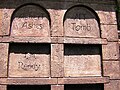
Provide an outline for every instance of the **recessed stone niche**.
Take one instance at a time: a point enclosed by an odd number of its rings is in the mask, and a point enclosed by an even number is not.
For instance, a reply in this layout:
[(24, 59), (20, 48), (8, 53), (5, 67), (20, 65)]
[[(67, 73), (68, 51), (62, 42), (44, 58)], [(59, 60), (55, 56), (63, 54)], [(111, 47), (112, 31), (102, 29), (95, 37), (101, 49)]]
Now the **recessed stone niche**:
[(7, 88), (7, 90), (51, 90), (50, 87), (51, 89), (50, 85), (8, 85)]
[(100, 38), (100, 32), (99, 28), (98, 19), (96, 15), (89, 9), (83, 6), (75, 6), (71, 8), (66, 12), (64, 19), (64, 32), (65, 36), (78, 37), (89, 37), (96, 38)]
[(9, 53), (9, 77), (49, 77), (50, 75), (50, 44), (36, 44), (30, 43), (32, 44), (24, 43), (12, 43), (10, 44)]
[(75, 85), (65, 85), (65, 86), (64, 90), (104, 90), (104, 84), (81, 84), (77, 85), (73, 84)]
[(50, 19), (49, 15), (46, 10), (41, 7), (37, 5), (27, 4), (29, 5), (25, 5), (17, 9), (16, 8), (16, 12), (15, 10), (12, 17), (11, 26), (11, 36), (34, 36), (49, 37), (50, 35)]
[(88, 45), (72, 44), (65, 44), (64, 47), (64, 76), (67, 77), (74, 77), (89, 76), (101, 76), (101, 45)]

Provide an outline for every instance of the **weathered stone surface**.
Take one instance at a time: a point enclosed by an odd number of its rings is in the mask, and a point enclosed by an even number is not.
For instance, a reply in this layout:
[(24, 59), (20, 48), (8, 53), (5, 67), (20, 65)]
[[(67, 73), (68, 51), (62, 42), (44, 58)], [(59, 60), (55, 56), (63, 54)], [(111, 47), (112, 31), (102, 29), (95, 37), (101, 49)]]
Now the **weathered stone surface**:
[(51, 90), (64, 90), (64, 85), (52, 85), (51, 88)]
[(102, 35), (101, 33), (102, 38), (105, 38), (109, 41), (118, 41), (118, 34), (117, 25), (101, 25), (101, 27), (102, 33), (101, 31)]
[(57, 78), (0, 78), (0, 84), (5, 85), (43, 85), (54, 84), (52, 85), (57, 84)]
[(64, 68), (63, 67), (63, 56), (64, 58), (63, 53), (63, 44), (52, 44), (51, 47), (51, 77), (63, 77)]
[(104, 90), (120, 90), (120, 80), (110, 80), (110, 83), (105, 84), (104, 86)]
[(103, 61), (103, 70), (104, 76), (108, 76), (112, 79), (119, 79), (120, 77), (120, 62), (118, 61)]
[(103, 11), (97, 11), (98, 15), (100, 19), (100, 23), (103, 24), (117, 24), (116, 16), (116, 12), (114, 11), (105, 11), (101, 10)]
[(0, 9), (0, 36), (9, 35), (10, 29), (10, 20), (12, 13), (14, 9)]
[(101, 64), (100, 55), (83, 55), (79, 56), (65, 56), (64, 59), (64, 76), (67, 77), (73, 77), (88, 76), (101, 76)]
[(0, 77), (7, 77), (7, 70), (8, 56), (8, 49), (9, 45), (8, 47), (9, 44), (5, 43), (0, 43)]
[(9, 68), (9, 77), (49, 77), (50, 75), (50, 62), (49, 64), (50, 60), (50, 56), (49, 55), (41, 54), (42, 55), (38, 54), (29, 54), (31, 53), (25, 54), (20, 54), (10, 53), (10, 57)]
[(88, 9), (84, 7), (80, 7), (79, 6), (75, 7), (71, 9), (67, 12), (65, 17), (64, 20), (64, 28), (65, 36), (78, 37), (92, 37), (96, 38), (97, 37), (99, 38), (100, 36), (100, 32), (99, 27), (96, 16)]
[(56, 10), (53, 9), (49, 10), (51, 17), (51, 30), (52, 34), (51, 32), (52, 36), (63, 36), (63, 32), (64, 34), (63, 29), (63, 19), (65, 11), (63, 10)]
[(24, 6), (19, 9), (18, 10), (14, 15), (14, 18), (12, 22), (11, 31), (11, 35), (14, 36), (34, 36), (49, 37), (50, 35), (50, 30), (49, 17), (47, 13), (41, 8), (39, 6), (31, 5), (27, 5), (25, 6)]
[(109, 77), (82, 77), (80, 78), (58, 78), (58, 84), (89, 84), (92, 83), (90, 84), (104, 83), (109, 83)]
[(7, 90), (7, 86), (5, 85), (0, 85), (0, 90)]
[(117, 60), (119, 57), (119, 46), (117, 42), (108, 42), (108, 44), (106, 45), (102, 45), (102, 52), (103, 60), (109, 59), (112, 60), (112, 59)]

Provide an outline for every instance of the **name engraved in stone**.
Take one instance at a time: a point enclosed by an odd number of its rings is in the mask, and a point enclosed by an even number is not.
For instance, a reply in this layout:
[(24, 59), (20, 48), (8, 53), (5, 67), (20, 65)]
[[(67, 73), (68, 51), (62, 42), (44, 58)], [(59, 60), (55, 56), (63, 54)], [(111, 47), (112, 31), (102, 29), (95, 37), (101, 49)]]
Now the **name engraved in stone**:
[(33, 28), (37, 29), (42, 30), (43, 26), (43, 24), (36, 23), (32, 22), (25, 22), (22, 24), (22, 28), (31, 29), (35, 29)]
[(87, 25), (89, 24), (85, 25), (78, 25), (75, 23), (71, 23), (72, 25), (72, 29), (76, 31), (84, 31), (82, 30), (86, 31), (90, 31), (91, 30), (91, 26)]
[(38, 71), (40, 69), (41, 65), (36, 63), (30, 63), (18, 62), (18, 69), (21, 69), (27, 71), (31, 70)]

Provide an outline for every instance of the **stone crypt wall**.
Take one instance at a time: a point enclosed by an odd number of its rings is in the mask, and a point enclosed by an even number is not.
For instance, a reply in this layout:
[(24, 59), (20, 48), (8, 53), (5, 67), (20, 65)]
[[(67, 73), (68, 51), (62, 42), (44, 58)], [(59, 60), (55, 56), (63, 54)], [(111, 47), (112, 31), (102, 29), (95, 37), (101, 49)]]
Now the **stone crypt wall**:
[(116, 4), (114, 0), (64, 0), (30, 0), (15, 0), (17, 1), (9, 0), (4, 1), (0, 1), (0, 90), (25, 90), (29, 89), (42, 90), (120, 90), (120, 72), (119, 49), (119, 43), (117, 27), (117, 21), (115, 8)]

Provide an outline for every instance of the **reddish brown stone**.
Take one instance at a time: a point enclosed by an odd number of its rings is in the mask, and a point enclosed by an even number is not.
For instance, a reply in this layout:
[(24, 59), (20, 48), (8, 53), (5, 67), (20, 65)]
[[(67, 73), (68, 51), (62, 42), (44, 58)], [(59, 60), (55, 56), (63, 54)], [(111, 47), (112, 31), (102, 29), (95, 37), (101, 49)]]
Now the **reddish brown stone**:
[(118, 34), (117, 25), (101, 25), (101, 27), (102, 33), (101, 31), (102, 34), (102, 38), (106, 38), (108, 41), (118, 41)]
[(0, 90), (7, 90), (7, 86), (5, 85), (0, 85)]
[(52, 44), (51, 47), (51, 77), (63, 77), (63, 44)]
[(104, 74), (103, 72), (104, 76), (108, 76), (112, 79), (120, 79), (120, 62), (118, 61), (103, 61), (103, 68)]
[(9, 44), (5, 43), (0, 43), (0, 77), (7, 77), (7, 70), (8, 56), (8, 49), (9, 45), (8, 47)]
[(118, 60), (119, 56), (119, 46), (117, 42), (108, 42), (108, 44), (106, 45), (102, 45), (102, 52), (103, 60), (107, 60), (105, 59), (110, 60)]
[(51, 90), (64, 90), (64, 85), (51, 85)]
[(120, 80), (110, 80), (110, 83), (104, 84), (104, 90), (120, 90)]

